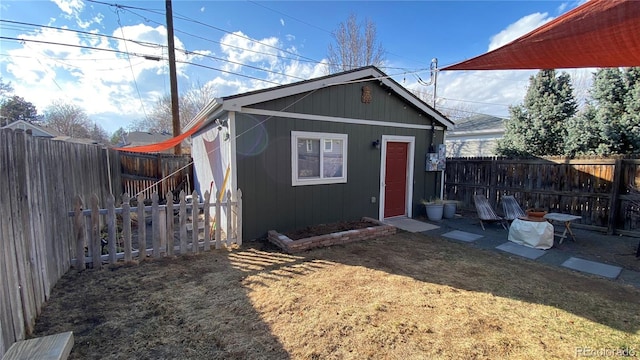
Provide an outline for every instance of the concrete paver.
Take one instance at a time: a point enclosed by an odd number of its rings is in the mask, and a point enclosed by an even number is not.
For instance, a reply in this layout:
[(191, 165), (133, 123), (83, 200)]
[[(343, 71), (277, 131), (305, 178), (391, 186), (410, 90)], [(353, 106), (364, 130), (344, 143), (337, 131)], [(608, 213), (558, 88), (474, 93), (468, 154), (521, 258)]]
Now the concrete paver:
[[(583, 246), (587, 243), (592, 244), (597, 243), (602, 245), (602, 249), (606, 249), (607, 242), (620, 241), (620, 236), (612, 235), (607, 235), (593, 231), (579, 229), (573, 228), (577, 238), (576, 242), (569, 240), (560, 245), (556, 243), (550, 250), (540, 250), (543, 254), (532, 259), (532, 261), (589, 273), (588, 269), (599, 268), (607, 270), (606, 274), (602, 273), (600, 276), (622, 283), (631, 285), (640, 288), (640, 272), (622, 268), (619, 272), (615, 271), (616, 264), (607, 264), (595, 255), (587, 256), (571, 250)], [(508, 230), (504, 230), (499, 224), (487, 224), (484, 231), (480, 226), (479, 221), (471, 216), (462, 216), (458, 215), (452, 219), (444, 219), (438, 222), (430, 222), (439, 226), (437, 229), (421, 232), (427, 235), (438, 235), (453, 241), (458, 241), (477, 248), (505, 252), (503, 244), (508, 243)], [(580, 266), (570, 266), (577, 264), (588, 264), (594, 262), (593, 266), (584, 268)], [(578, 259), (566, 262), (572, 258)], [(429, 221), (422, 219), (425, 223)]]

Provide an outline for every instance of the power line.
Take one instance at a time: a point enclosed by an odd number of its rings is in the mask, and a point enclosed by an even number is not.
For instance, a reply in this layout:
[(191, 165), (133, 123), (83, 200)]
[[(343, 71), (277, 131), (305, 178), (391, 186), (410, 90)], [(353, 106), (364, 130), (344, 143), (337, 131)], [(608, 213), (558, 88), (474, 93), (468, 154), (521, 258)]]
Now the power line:
[(37, 27), (51, 29), (60, 31), (64, 31), (77, 33), (91, 36), (92, 37), (102, 37), (117, 40), (125, 41), (129, 41), (137, 44), (142, 46), (146, 46), (156, 48), (163, 47), (163, 45), (155, 43), (148, 42), (129, 39), (124, 38), (124, 33), (122, 38), (108, 35), (104, 34), (94, 33), (78, 30), (56, 27), (23, 22), (14, 21), (10, 20), (0, 19), (0, 22)]
[(237, 76), (260, 81), (277, 85), (281, 85), (283, 84), (272, 81), (255, 77), (238, 73), (233, 72), (208, 66), (200, 64), (187, 62), (178, 60), (175, 61), (178, 63), (188, 64), (193, 66), (200, 67), (225, 73), (231, 74)]
[[(235, 33), (188, 17), (174, 12), (176, 18), (181, 20), (190, 22), (222, 32), (234, 36), (239, 37), (264, 46), (301, 58), (318, 63), (322, 62), (309, 58), (308, 58), (281, 48), (252, 39), (249, 37), (241, 35)], [(91, 2), (115, 7), (123, 9), (133, 14), (142, 18), (148, 22), (152, 22), (164, 26), (165, 24), (154, 21), (132, 11), (130, 9), (145, 11), (153, 13), (157, 15), (163, 15), (163, 12), (149, 9), (131, 6), (116, 4), (112, 4), (95, 0), (86, 0)], [(250, 49), (242, 49), (246, 51)]]
[[(137, 83), (135, 74), (131, 60), (131, 58), (128, 54), (129, 50), (128, 49), (127, 43), (128, 42), (124, 41), (125, 50), (127, 53), (127, 58), (131, 72), (135, 88), (139, 98), (141, 106), (142, 111), (145, 117), (147, 119), (147, 115), (143, 100)], [(123, 28), (121, 22), (120, 16), (119, 14), (119, 10), (116, 10), (116, 14), (118, 18), (118, 24), (120, 27), (123, 39), (125, 37)]]
[[(284, 16), (303, 24), (329, 34), (333, 36), (334, 32), (325, 29), (305, 21), (292, 16), (278, 10), (273, 9), (255, 1), (247, 0), (249, 2), (255, 5)], [(403, 58), (418, 62), (420, 62), (413, 59), (410, 59), (404, 56), (400, 55), (388, 51), (384, 51), (387, 53), (395, 56), (399, 58)], [(390, 69), (399, 69), (401, 68), (384, 67)], [(335, 63), (330, 65), (336, 65)]]
[[(5, 20), (0, 19), (0, 22), (4, 22), (16, 24), (27, 25), (35, 27), (41, 26), (40, 27), (89, 35), (94, 36), (101, 36), (107, 38), (124, 41), (125, 50), (126, 50), (125, 54), (129, 57), (129, 53), (126, 42), (130, 41), (140, 45), (163, 49), (167, 46), (159, 44), (134, 40), (125, 38), (125, 37), (119, 14), (117, 14), (121, 32), (122, 32), (122, 37), (118, 37), (75, 30), (42, 25)], [(302, 80), (303, 78), (258, 67), (222, 58), (187, 50), (188, 49), (176, 49), (182, 52), (186, 55), (195, 54), (199, 56), (210, 58), (212, 59), (246, 67), (265, 72), (290, 77), (295, 79)], [(116, 12), (120, 10), (117, 8)]]
[[(316, 64), (323, 64), (332, 65), (325, 62), (320, 61), (307, 57), (301, 55), (279, 47), (264, 43), (246, 36), (235, 33), (180, 14), (174, 11), (175, 18), (190, 22), (219, 31), (264, 46), (295, 57), (295, 59), (279, 56), (281, 55), (261, 52), (250, 49), (243, 48), (228, 44), (210, 40), (206, 40), (222, 45), (240, 49), (246, 51), (292, 60), (309, 62)], [(95, 0), (88, 0), (88, 1), (109, 6), (114, 6), (125, 10), (132, 14), (142, 18), (145, 22), (149, 22), (164, 26), (165, 24), (148, 18), (129, 9), (133, 9), (150, 12), (157, 15), (163, 15), (164, 13), (158, 10), (147, 9), (138, 7), (107, 3)], [(201, 37), (176, 29), (175, 31), (191, 36), (202, 39)], [(381, 69), (401, 69), (403, 68), (380, 66)], [(279, 74), (281, 75), (288, 76), (287, 74)]]
[[(158, 60), (168, 60), (160, 57), (117, 50), (104, 48), (99, 48), (83, 45), (67, 44), (41, 40), (13, 38), (10, 37), (0, 36), (0, 40), (8, 40), (20, 42), (30, 42), (47, 44), (51, 45), (66, 46), (84, 49), (102, 51), (141, 57), (147, 59)], [(267, 80), (226, 70), (216, 68), (200, 64), (184, 61), (178, 61), (176, 62), (195, 66), (230, 74), (277, 85), (281, 85), (282, 84)]]
[(456, 99), (443, 97), (438, 97), (438, 99), (450, 101), (454, 101), (463, 102), (473, 103), (485, 105), (491, 105), (508, 107), (512, 105), (508, 104), (505, 104), (493, 103), (477, 101), (467, 100)]
[(136, 56), (144, 58), (150, 60), (161, 60), (161, 58), (153, 55), (134, 53), (129, 53), (118, 50), (107, 48), (100, 48), (83, 45), (69, 44), (42, 40), (30, 39), (17, 38), (2, 36), (0, 36), (0, 40), (5, 40), (16, 41), (21, 43), (26, 42), (31, 42), (52, 45), (65, 46), (78, 48), (82, 49), (103, 51), (121, 54), (127, 54)]

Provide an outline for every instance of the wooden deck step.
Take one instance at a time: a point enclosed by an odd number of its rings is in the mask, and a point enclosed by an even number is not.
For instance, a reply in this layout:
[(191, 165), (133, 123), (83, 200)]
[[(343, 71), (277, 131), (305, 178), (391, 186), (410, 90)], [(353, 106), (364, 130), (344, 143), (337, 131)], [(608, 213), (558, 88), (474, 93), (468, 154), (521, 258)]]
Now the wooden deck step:
[(48, 360), (64, 360), (68, 358), (74, 343), (73, 332), (66, 332), (37, 338), (19, 341), (12, 345), (2, 358), (2, 360), (25, 360), (29, 359)]

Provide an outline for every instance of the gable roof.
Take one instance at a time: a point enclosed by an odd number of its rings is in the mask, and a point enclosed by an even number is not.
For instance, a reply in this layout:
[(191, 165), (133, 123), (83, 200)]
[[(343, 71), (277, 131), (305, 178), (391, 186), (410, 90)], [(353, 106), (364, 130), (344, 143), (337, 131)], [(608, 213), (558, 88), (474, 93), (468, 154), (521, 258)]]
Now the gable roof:
[(57, 131), (53, 129), (48, 127), (42, 126), (23, 120), (17, 120), (6, 125), (1, 128), (3, 129), (22, 130), (26, 131), (31, 130), (33, 136), (40, 137), (49, 137), (51, 138), (63, 135)]
[(201, 126), (206, 126), (216, 120), (214, 115), (224, 111), (241, 111), (242, 107), (319, 89), (351, 82), (377, 80), (388, 87), (399, 96), (423, 112), (432, 116), (447, 128), (453, 128), (454, 124), (442, 114), (433, 108), (374, 66), (368, 66), (362, 68), (289, 84), (214, 99), (191, 120), (186, 128), (192, 128), (202, 117), (207, 118)]
[(439, 70), (491, 70), (514, 69), (543, 69), (640, 66), (640, 0), (591, 0), (523, 36), (495, 50), (459, 63), (445, 67)]
[(485, 114), (478, 114), (462, 119), (458, 122), (457, 122), (454, 130), (448, 133), (474, 132), (490, 130), (500, 130), (504, 131), (504, 123), (505, 119)]
[(169, 139), (172, 137), (171, 135), (162, 133), (156, 133), (140, 131), (132, 131), (124, 135), (125, 139), (125, 144), (121, 147), (131, 147), (152, 144), (158, 143)]

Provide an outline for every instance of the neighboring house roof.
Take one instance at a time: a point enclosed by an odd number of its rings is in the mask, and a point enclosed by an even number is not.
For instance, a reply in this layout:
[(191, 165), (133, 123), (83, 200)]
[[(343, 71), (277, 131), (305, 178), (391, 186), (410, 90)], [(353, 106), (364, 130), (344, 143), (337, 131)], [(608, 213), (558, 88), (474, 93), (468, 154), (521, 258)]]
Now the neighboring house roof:
[(68, 136), (62, 135), (63, 136), (58, 136), (51, 139), (51, 140), (56, 141), (62, 141), (70, 143), (82, 144), (91, 145), (104, 145), (104, 144), (98, 141), (92, 139), (84, 138), (76, 138)]
[(158, 143), (172, 138), (172, 136), (168, 134), (137, 131), (125, 133), (125, 144), (121, 147), (131, 147), (152, 144)]
[[(190, 153), (191, 142), (187, 135), (188, 131), (182, 134), (177, 137), (173, 137), (165, 132), (161, 133), (157, 133), (138, 131), (125, 133), (115, 150), (119, 150), (135, 152), (157, 152), (172, 153), (174, 148), (177, 144), (181, 144), (181, 149), (184, 154)], [(181, 142), (179, 138), (185, 138)]]
[(455, 127), (453, 122), (402, 86), (374, 66), (369, 66), (353, 70), (289, 84), (214, 99), (191, 120), (185, 128), (189, 129), (199, 122), (203, 117), (208, 117), (200, 127), (205, 127), (216, 120), (215, 114), (225, 111), (242, 111), (243, 107), (293, 95), (304, 93), (335, 85), (366, 79), (376, 79), (388, 87), (405, 100), (420, 110), (432, 116), (448, 129)]
[(504, 135), (504, 123), (505, 119), (485, 114), (478, 114), (476, 115), (462, 119), (456, 123), (455, 129), (447, 132), (447, 138), (470, 137), (475, 137), (482, 134), (489, 135)]
[(51, 138), (62, 135), (62, 134), (55, 130), (48, 127), (39, 125), (34, 123), (23, 120), (17, 120), (7, 125), (2, 127), (2, 129), (9, 129), (16, 130), (31, 131), (32, 136), (39, 137), (47, 137)]
[(454, 130), (446, 132), (446, 140), (447, 148), (446, 152), (448, 157), (466, 157), (493, 156), (497, 155), (496, 152), (497, 141), (504, 136), (504, 119), (490, 115), (478, 114), (458, 121)]

